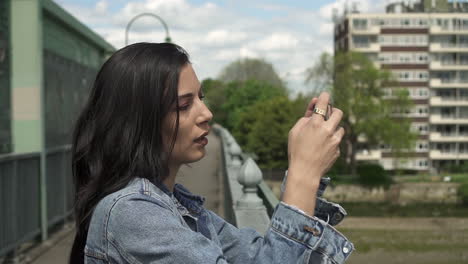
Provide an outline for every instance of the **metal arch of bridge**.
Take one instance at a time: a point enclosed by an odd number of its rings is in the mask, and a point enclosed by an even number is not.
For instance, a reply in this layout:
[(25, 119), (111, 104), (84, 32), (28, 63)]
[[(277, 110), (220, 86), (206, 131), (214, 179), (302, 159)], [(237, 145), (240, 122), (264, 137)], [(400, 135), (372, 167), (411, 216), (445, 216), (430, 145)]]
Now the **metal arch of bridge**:
[(152, 13), (142, 13), (132, 18), (129, 22), (126, 27), (125, 36), (125, 46), (129, 45), (128, 44), (128, 33), (131, 26), (134, 22), (136, 20), (141, 17), (148, 16), (155, 18), (160, 21), (163, 26), (165, 30), (166, 34), (165, 42), (170, 43), (171, 41), (171, 39), (169, 35), (169, 30), (167, 25), (163, 19), (157, 15)]

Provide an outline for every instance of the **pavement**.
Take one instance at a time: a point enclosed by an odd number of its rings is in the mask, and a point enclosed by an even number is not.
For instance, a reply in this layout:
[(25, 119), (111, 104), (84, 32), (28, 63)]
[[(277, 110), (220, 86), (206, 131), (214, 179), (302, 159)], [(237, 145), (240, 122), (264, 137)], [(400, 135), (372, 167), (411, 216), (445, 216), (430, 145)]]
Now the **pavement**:
[[(223, 196), (221, 141), (216, 135), (211, 134), (207, 136), (209, 143), (206, 147), (206, 156), (200, 161), (187, 165), (182, 166), (176, 179), (177, 182), (182, 184), (189, 189), (192, 193), (204, 196), (206, 198), (205, 203), (205, 208), (214, 211), (223, 218), (224, 214), (222, 198)], [(45, 264), (68, 263), (68, 259), (74, 237), (74, 230), (71, 224), (67, 224), (64, 228), (53, 234), (49, 240), (42, 243), (27, 252), (25, 257), (22, 258), (21, 263)]]

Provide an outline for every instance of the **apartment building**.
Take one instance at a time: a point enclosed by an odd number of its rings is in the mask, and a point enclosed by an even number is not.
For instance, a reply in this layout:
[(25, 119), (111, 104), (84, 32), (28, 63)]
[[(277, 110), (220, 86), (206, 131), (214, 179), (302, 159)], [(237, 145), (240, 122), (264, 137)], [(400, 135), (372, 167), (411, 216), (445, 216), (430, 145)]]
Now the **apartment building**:
[[(359, 150), (357, 160), (379, 161), (388, 171), (396, 168), (421, 171), (436, 171), (444, 167), (468, 162), (468, 1), (424, 0), (399, 2), (387, 5), (385, 13), (361, 13), (355, 8), (347, 10), (340, 17), (334, 11), (334, 39), (335, 51), (353, 51), (362, 52), (375, 63), (377, 67), (388, 69), (392, 71), (400, 86), (408, 89), (415, 107), (404, 116), (411, 120), (413, 130), (419, 133), (415, 149), (409, 151), (407, 159), (396, 161), (387, 146), (364, 147)], [(393, 88), (388, 86), (385, 90), (386, 96), (391, 97)]]

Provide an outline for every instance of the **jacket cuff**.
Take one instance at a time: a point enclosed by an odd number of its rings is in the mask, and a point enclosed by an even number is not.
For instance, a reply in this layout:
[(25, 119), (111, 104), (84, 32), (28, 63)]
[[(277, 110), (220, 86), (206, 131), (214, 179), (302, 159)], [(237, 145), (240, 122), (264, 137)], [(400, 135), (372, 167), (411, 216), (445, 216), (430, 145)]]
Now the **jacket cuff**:
[(302, 211), (283, 202), (280, 202), (277, 206), (271, 220), (271, 225), (272, 229), (286, 237), (303, 244), (315, 251), (322, 253), (333, 259), (337, 263), (344, 263), (354, 249), (354, 245), (342, 234), (326, 222), (314, 216), (312, 217), (305, 214)]

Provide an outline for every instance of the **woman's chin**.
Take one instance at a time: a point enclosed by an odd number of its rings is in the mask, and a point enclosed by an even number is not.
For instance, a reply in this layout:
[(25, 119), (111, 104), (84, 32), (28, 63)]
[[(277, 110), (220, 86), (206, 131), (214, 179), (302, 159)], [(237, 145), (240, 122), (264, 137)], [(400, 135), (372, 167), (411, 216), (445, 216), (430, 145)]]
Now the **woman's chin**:
[(202, 149), (199, 149), (197, 153), (193, 153), (195, 154), (188, 160), (191, 160), (187, 163), (192, 163), (196, 162), (200, 160), (204, 157), (205, 157), (206, 153), (206, 152), (205, 148), (200, 148)]

